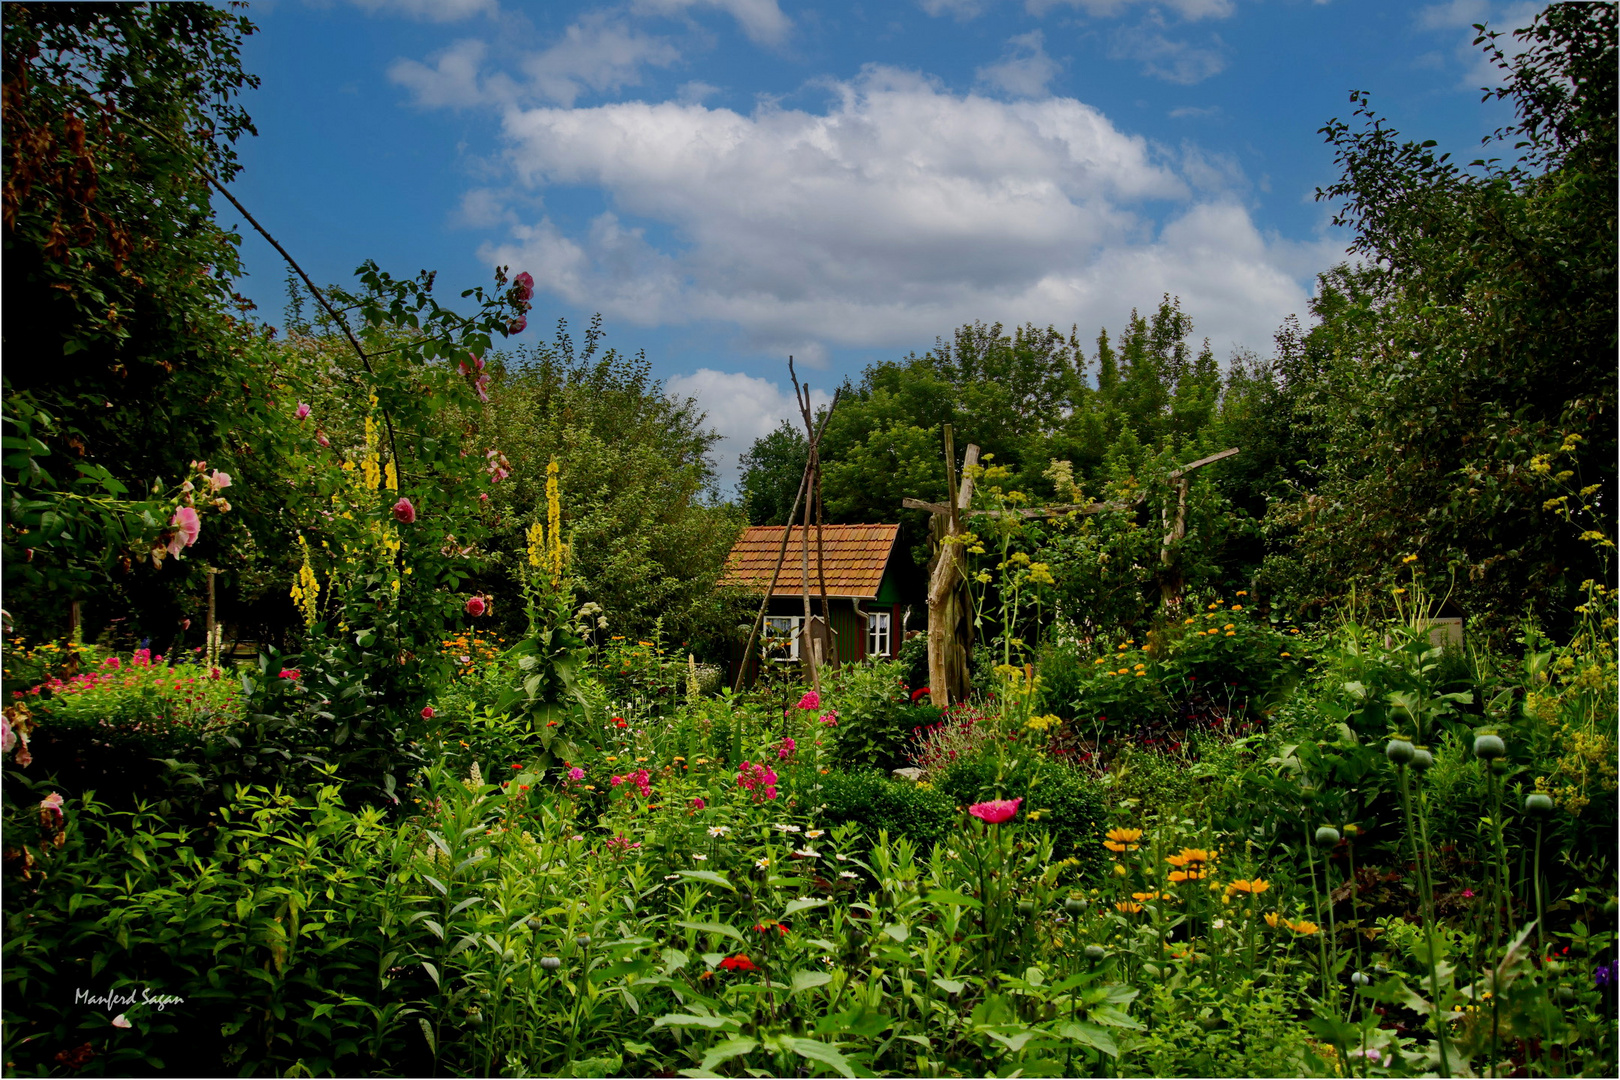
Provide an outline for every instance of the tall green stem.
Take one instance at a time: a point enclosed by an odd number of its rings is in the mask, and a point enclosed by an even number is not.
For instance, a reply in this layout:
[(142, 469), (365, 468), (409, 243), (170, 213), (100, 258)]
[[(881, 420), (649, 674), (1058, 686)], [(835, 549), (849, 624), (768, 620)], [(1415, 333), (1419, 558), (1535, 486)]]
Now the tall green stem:
[(1415, 865), (1418, 871), (1423, 905), (1423, 916), (1426, 947), (1426, 961), (1429, 969), (1432, 1010), (1442, 1077), (1450, 1077), (1449, 1061), (1446, 1053), (1443, 1008), (1439, 994), (1437, 970), (1437, 957), (1434, 943), (1432, 886), (1424, 869), (1423, 857), (1419, 847), (1419, 835), (1414, 823), (1408, 766), (1399, 765), (1403, 810)]

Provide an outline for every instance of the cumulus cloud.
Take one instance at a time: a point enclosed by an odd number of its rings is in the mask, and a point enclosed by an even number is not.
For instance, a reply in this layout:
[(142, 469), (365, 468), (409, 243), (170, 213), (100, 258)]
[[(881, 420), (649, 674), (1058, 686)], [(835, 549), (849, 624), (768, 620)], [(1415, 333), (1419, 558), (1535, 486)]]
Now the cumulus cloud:
[[(834, 99), (822, 113), (762, 106), (749, 115), (698, 104), (624, 102), (589, 108), (508, 108), (503, 119), (516, 181), (540, 191), (553, 184), (598, 186), (612, 206), (583, 229), (565, 230), (547, 216), (513, 227), (504, 242), (483, 245), (481, 258), (530, 269), (540, 286), (573, 303), (645, 326), (711, 321), (740, 328), (745, 347), (802, 350), (807, 342), (881, 348), (924, 341), (974, 318), (1117, 327), (1124, 312), (1172, 291), (1216, 342), (1265, 342), (1283, 315), (1303, 309), (1307, 298), (1287, 245), (1261, 235), (1235, 197), (1234, 163), (1226, 159), (1160, 148), (1118, 130), (1098, 110), (1068, 97), (1009, 102), (952, 93), (914, 73), (874, 67), (852, 82), (833, 85)], [(1338, 254), (1324, 246), (1309, 253), (1321, 267)]]
[[(738, 457), (750, 449), (754, 441), (770, 433), (785, 419), (797, 425), (802, 421), (791, 391), (772, 381), (738, 372), (725, 372), (704, 368), (687, 375), (677, 375), (665, 381), (666, 393), (677, 399), (693, 398), (707, 414), (707, 424), (721, 434), (723, 440), (716, 449), (719, 485), (723, 491), (733, 487), (738, 477)], [(811, 399), (813, 410), (830, 402), (831, 394), (812, 388)]]
[(497, 0), (350, 0), (354, 5), (374, 14), (393, 14), (424, 21), (441, 22), (457, 21), (479, 14), (495, 14), (498, 10)]
[(760, 44), (774, 45), (783, 42), (791, 30), (791, 21), (783, 14), (775, 0), (635, 0), (634, 7), (635, 11), (665, 15), (673, 15), (695, 8), (712, 8), (721, 10), (732, 16), (751, 40)]
[(680, 54), (668, 40), (641, 32), (608, 13), (594, 12), (566, 28), (562, 41), (527, 58), (522, 65), (536, 92), (544, 99), (570, 106), (585, 89), (602, 92), (639, 84), (643, 66), (670, 67), (680, 59)]
[(1048, 85), (1060, 70), (1060, 65), (1044, 52), (1042, 31), (1036, 30), (1008, 39), (1006, 53), (998, 63), (979, 68), (976, 73), (980, 81), (1014, 96), (1037, 97), (1047, 94)]
[(415, 103), (424, 108), (463, 108), (478, 104), (484, 100), (478, 79), (479, 69), (488, 48), (482, 41), (468, 39), (457, 42), (431, 58), (432, 66), (411, 59), (397, 59), (388, 69), (388, 79), (410, 91)]

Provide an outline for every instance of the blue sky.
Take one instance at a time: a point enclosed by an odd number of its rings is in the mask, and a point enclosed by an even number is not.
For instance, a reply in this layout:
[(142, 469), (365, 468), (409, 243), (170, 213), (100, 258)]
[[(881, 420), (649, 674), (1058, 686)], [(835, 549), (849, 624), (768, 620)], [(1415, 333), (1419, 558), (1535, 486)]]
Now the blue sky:
[[(531, 4), (502, 0), (274, 0), (253, 5), (243, 64), (263, 80), (246, 102), (261, 134), (243, 144), (237, 195), (320, 282), (344, 282), (367, 257), (399, 275), (434, 268), (444, 297), (489, 280), (497, 263), (533, 273), (539, 290), (524, 340), (547, 337), (560, 316), (577, 328), (602, 311), (611, 345), (642, 350), (671, 391), (697, 397), (724, 436), (722, 467), (791, 410), (784, 359), (791, 353), (817, 390), (829, 390), (872, 360), (921, 351), (965, 321), (1078, 325), (1085, 340), (1174, 293), (1223, 359), (1241, 347), (1265, 354), (1283, 317), (1304, 313), (1315, 275), (1341, 259), (1346, 243), (1312, 193), (1337, 175), (1318, 128), (1349, 113), (1348, 91), (1362, 88), (1397, 129), (1472, 160), (1481, 137), (1508, 119), (1502, 105), (1480, 103), (1480, 87), (1494, 80), (1471, 44), (1476, 21), (1512, 30), (1542, 5), (1508, 0), (1449, 0), (1431, 5), (1360, 0), (905, 0), (895, 3), (693, 0)], [(272, 325), (282, 318), (285, 270), (269, 245), (248, 234), (242, 288)]]

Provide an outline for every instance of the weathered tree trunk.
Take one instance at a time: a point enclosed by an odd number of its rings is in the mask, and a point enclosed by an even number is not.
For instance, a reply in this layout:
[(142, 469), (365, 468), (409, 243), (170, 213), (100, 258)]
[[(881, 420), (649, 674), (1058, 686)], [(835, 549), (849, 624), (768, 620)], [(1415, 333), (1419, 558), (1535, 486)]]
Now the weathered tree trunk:
[(960, 534), (960, 511), (970, 506), (973, 484), (971, 472), (978, 460), (979, 448), (971, 443), (967, 448), (959, 487), (955, 483), (954, 445), (947, 426), (948, 476), (955, 490), (948, 515), (944, 515), (944, 531), (930, 578), (927, 603), (929, 608), (928, 651), (931, 702), (937, 707), (944, 708), (954, 699), (961, 700), (966, 694), (967, 655), (960, 639), (959, 626), (963, 614), (958, 587), (963, 581), (961, 544), (956, 539)]

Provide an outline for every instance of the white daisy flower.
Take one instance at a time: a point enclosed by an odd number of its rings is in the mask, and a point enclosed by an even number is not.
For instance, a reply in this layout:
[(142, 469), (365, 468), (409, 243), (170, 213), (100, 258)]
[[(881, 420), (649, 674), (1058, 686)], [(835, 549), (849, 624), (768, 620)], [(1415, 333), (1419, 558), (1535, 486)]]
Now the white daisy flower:
[(762, 857), (755, 862), (756, 868), (765, 869), (770, 865), (770, 859)]
[(712, 837), (721, 837), (727, 835), (731, 831), (729, 827), (721, 825), (708, 827), (707, 833)]
[(819, 857), (819, 852), (809, 848), (795, 850), (795, 854), (804, 858), (815, 858)]
[(705, 854), (699, 853), (695, 853), (693, 856), (694, 860), (699, 861), (706, 861), (707, 857)]
[(845, 870), (847, 871), (840, 871), (838, 877), (852, 879), (859, 877), (855, 872)]
[(784, 833), (798, 833), (802, 831), (798, 826), (787, 824), (778, 824), (773, 827)]
[(809, 839), (814, 839), (824, 835), (824, 830), (818, 829), (812, 829), (806, 831), (804, 835)]

